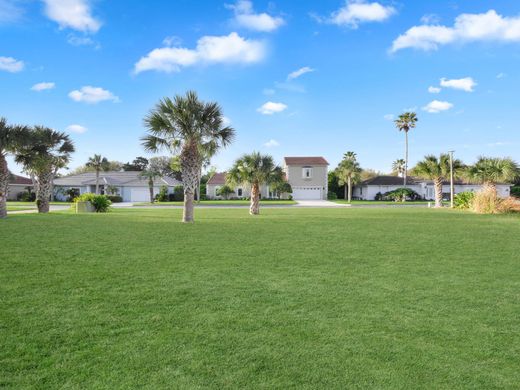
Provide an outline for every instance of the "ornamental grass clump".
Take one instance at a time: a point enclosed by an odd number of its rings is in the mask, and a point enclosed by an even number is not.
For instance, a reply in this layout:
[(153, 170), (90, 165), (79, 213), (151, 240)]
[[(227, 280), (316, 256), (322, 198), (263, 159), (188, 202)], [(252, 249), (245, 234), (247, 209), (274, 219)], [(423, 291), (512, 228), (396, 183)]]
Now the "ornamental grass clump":
[(471, 210), (477, 213), (484, 214), (495, 214), (516, 213), (520, 212), (520, 202), (513, 197), (501, 198), (497, 196), (496, 192), (491, 189), (486, 189), (476, 193), (471, 203)]

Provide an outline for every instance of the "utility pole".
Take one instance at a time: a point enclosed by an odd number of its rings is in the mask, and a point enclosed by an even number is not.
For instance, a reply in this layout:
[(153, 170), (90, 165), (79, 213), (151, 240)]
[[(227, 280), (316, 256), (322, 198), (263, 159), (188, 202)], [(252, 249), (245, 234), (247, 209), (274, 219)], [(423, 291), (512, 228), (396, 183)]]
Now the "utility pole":
[(450, 207), (453, 208), (454, 208), (454, 180), (453, 161), (453, 155), (454, 151), (452, 150), (453, 151), (449, 151), (450, 159)]

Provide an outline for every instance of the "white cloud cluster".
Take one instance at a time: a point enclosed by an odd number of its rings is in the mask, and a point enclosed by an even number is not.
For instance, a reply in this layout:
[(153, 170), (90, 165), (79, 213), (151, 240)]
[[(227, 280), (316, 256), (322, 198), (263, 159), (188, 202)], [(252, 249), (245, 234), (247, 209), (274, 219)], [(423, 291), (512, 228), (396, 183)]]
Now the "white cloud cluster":
[(436, 50), (439, 46), (453, 43), (479, 41), (520, 42), (520, 16), (514, 17), (505, 17), (499, 14), (494, 10), (489, 10), (488, 12), (479, 14), (462, 14), (456, 17), (453, 27), (425, 24), (412, 27), (393, 41), (391, 52), (395, 52), (402, 49), (411, 48), (426, 50)]
[(58, 23), (61, 28), (69, 28), (83, 32), (94, 33), (98, 31), (101, 26), (101, 22), (92, 16), (90, 4), (88, 0), (43, 0), (45, 4), (45, 13), (48, 18)]
[(0, 24), (6, 23), (10, 23), (18, 21), (22, 18), (24, 12), (22, 8), (18, 6), (17, 2), (12, 1), (8, 0), (0, 0)]
[(77, 102), (83, 102), (89, 104), (95, 104), (104, 101), (109, 101), (118, 102), (119, 98), (109, 91), (99, 87), (84, 86), (79, 90), (74, 90), (70, 92), (68, 96), (73, 100)]
[(251, 30), (265, 32), (270, 32), (275, 30), (285, 24), (284, 18), (272, 16), (266, 13), (255, 13), (252, 2), (248, 0), (238, 0), (235, 4), (226, 6), (234, 11), (235, 15), (234, 21), (240, 26)]
[(474, 92), (474, 87), (478, 84), (470, 77), (464, 77), (466, 78), (456, 79), (450, 79), (442, 78), (440, 81), (440, 85), (445, 88), (449, 88), (466, 91), (467, 92)]
[(391, 6), (385, 6), (377, 2), (367, 2), (364, 0), (353, 0), (345, 2), (347, 3), (341, 8), (333, 13), (328, 21), (334, 24), (344, 26), (348, 26), (355, 29), (362, 23), (373, 22), (381, 22), (389, 18), (396, 13), (396, 9)]
[(431, 113), (438, 113), (451, 109), (453, 106), (453, 104), (445, 101), (433, 100), (433, 101), (429, 103), (425, 106), (424, 105), (423, 110), (428, 112)]
[(39, 92), (41, 91), (53, 89), (55, 88), (55, 83), (53, 82), (42, 82), (36, 84), (31, 87), (31, 90)]
[(78, 124), (72, 124), (67, 127), (66, 130), (67, 131), (79, 134), (81, 134), (85, 133), (88, 129), (85, 127)]
[(190, 49), (179, 47), (167, 47), (155, 49), (139, 60), (134, 67), (135, 74), (145, 71), (153, 70), (167, 72), (179, 71), (183, 67), (192, 66), (199, 63), (252, 63), (260, 61), (264, 58), (266, 49), (262, 41), (243, 39), (235, 31), (226, 36), (205, 36), (199, 39), (195, 49)]
[(1, 57), (0, 55), (0, 70), (6, 71), (9, 72), (14, 73), (22, 71), (25, 65), (23, 61), (10, 57)]
[(272, 114), (281, 112), (287, 109), (288, 107), (287, 105), (279, 102), (274, 102), (268, 101), (258, 108), (257, 111), (265, 115), (272, 115)]
[(265, 147), (269, 148), (276, 147), (280, 145), (279, 142), (274, 139), (271, 139), (265, 143), (264, 144)]
[(437, 94), (441, 92), (441, 88), (432, 86), (431, 85), (428, 89), (429, 94), (430, 93)]
[(316, 70), (306, 66), (290, 73), (287, 78), (288, 80), (292, 80), (297, 78), (307, 73), (313, 72)]

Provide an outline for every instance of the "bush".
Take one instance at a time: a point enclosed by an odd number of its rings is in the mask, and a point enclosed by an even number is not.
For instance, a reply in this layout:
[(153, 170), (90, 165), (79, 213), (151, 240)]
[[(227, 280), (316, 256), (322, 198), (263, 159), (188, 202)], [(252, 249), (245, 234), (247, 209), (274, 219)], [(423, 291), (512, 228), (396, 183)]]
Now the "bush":
[(25, 191), (17, 194), (17, 199), (18, 201), (29, 202), (35, 202), (36, 200), (36, 194), (33, 192), (29, 191)]
[(416, 192), (408, 188), (399, 188), (397, 189), (383, 194), (383, 200), (392, 200), (396, 202), (403, 202), (407, 200), (407, 199), (412, 200), (416, 200), (420, 199), (420, 195)]
[(217, 190), (217, 195), (223, 197), (224, 199), (228, 199), (229, 195), (234, 194), (234, 189), (227, 185), (224, 185)]
[(183, 186), (179, 185), (174, 187), (173, 201), (184, 201), (184, 193)]
[(476, 193), (472, 204), (471, 209), (475, 212), (483, 214), (492, 214), (515, 213), (520, 212), (520, 203), (515, 197), (499, 198), (495, 192), (491, 190), (484, 190)]
[(511, 193), (510, 191), (511, 196), (518, 198), (520, 198), (520, 186), (515, 186), (511, 188)]
[(168, 191), (168, 187), (165, 185), (164, 185), (160, 187), (160, 189), (159, 193), (155, 196), (155, 200), (159, 202), (164, 202), (169, 200)]
[(379, 192), (375, 195), (374, 200), (377, 201), (383, 201), (383, 197), (384, 197), (382, 193), (380, 192)]
[(475, 193), (471, 191), (467, 191), (465, 192), (461, 192), (455, 195), (454, 198), (454, 206), (455, 208), (465, 210), (470, 209), (475, 196)]
[(98, 195), (91, 193), (85, 193), (74, 199), (75, 202), (90, 202), (94, 208), (96, 212), (101, 213), (108, 212), (111, 204), (111, 202), (106, 195)]
[(119, 203), (123, 202), (123, 198), (121, 196), (117, 195), (107, 195), (107, 198), (113, 203)]
[(331, 191), (329, 191), (327, 195), (327, 199), (330, 200), (334, 200), (338, 199), (338, 197), (336, 193)]

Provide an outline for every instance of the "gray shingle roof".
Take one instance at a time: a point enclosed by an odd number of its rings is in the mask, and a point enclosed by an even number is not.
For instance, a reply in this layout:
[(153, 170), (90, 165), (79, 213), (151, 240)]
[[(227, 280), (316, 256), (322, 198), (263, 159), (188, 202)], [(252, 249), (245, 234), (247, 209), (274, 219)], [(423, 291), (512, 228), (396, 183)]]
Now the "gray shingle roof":
[[(127, 186), (148, 186), (148, 179), (140, 177), (141, 171), (110, 171), (108, 172), (100, 172), (99, 181), (100, 185)], [(61, 177), (54, 180), (54, 184), (60, 186), (74, 186), (95, 185), (96, 179), (96, 172), (88, 172), (80, 174)], [(177, 180), (168, 176), (164, 176), (155, 180), (154, 179), (154, 184), (159, 186), (161, 185), (174, 186), (183, 184)]]

